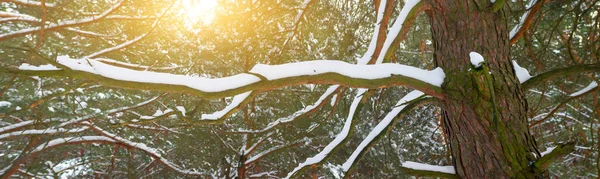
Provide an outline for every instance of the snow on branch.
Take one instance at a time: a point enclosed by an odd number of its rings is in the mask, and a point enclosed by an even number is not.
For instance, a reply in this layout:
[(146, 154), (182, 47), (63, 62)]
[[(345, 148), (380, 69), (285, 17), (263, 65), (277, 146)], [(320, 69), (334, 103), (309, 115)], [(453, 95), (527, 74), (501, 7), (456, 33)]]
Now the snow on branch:
[(350, 107), (346, 121), (342, 129), (339, 134), (335, 137), (333, 141), (328, 144), (323, 150), (314, 156), (306, 159), (306, 160), (298, 165), (293, 171), (289, 172), (285, 178), (289, 178), (297, 174), (301, 170), (305, 169), (305, 168), (315, 164), (319, 164), (331, 155), (334, 149), (335, 149), (345, 142), (350, 134), (352, 128), (354, 124), (353, 122), (355, 118), (358, 114), (358, 112), (362, 105), (360, 105), (365, 93), (369, 90), (366, 89), (358, 89), (357, 94), (354, 99)]
[(525, 83), (528, 80), (532, 77), (527, 69), (526, 69), (522, 67), (514, 60), (511, 62), (513, 63), (513, 67), (517, 77), (521, 84)]
[(529, 27), (533, 20), (534, 15), (540, 10), (542, 5), (544, 2), (543, 0), (539, 1), (537, 0), (530, 0), (529, 4), (527, 4), (526, 9), (524, 13), (521, 17), (518, 24), (514, 26), (512, 30), (509, 33), (510, 44), (514, 44), (522, 37), (524, 33)]
[(95, 58), (95, 60), (97, 60), (100, 62), (111, 65), (128, 68), (136, 70), (169, 70), (179, 68), (181, 66), (173, 65), (169, 67), (154, 67), (136, 64), (133, 64), (115, 60), (111, 59), (101, 58)]
[[(104, 18), (111, 13), (120, 7), (125, 1), (118, 1), (120, 2), (109, 9), (98, 15), (86, 18), (73, 20), (68, 20), (57, 23), (53, 23), (48, 25), (43, 28), (44, 31), (51, 31), (60, 29), (68, 27), (83, 25), (95, 22)], [(0, 41), (16, 37), (32, 34), (36, 33), (42, 29), (42, 27), (32, 27), (34, 28), (29, 28), (11, 32), (10, 33), (0, 34)]]
[[(349, 171), (353, 168), (361, 157), (368, 151), (371, 146), (375, 144), (376, 140), (377, 140), (390, 130), (393, 125), (398, 117), (402, 113), (407, 113), (404, 109), (420, 97), (421, 97), (425, 94), (416, 90), (409, 93), (399, 100), (394, 108), (382, 119), (380, 123), (375, 126), (367, 136), (358, 146), (351, 155), (342, 166), (343, 171), (347, 175)], [(407, 108), (410, 109), (411, 107)]]
[(580, 90), (569, 95), (571, 97), (579, 96), (588, 92), (597, 88), (598, 87), (598, 83), (594, 81), (595, 82), (592, 82), (586, 87)]
[(530, 78), (530, 79), (522, 83), (522, 84), (525, 89), (529, 89), (534, 87), (536, 85), (558, 77), (574, 74), (582, 73), (587, 72), (600, 72), (600, 63), (596, 63), (592, 64), (587, 64), (575, 65), (567, 67), (550, 70), (543, 73)]
[[(534, 122), (529, 125), (530, 128), (538, 125), (546, 121), (556, 114), (555, 113), (565, 105), (571, 101), (579, 98), (594, 91), (599, 89), (598, 86), (597, 82), (593, 81), (595, 82), (590, 83), (587, 87), (581, 90), (576, 92), (569, 95), (570, 97), (559, 104), (551, 111), (548, 113), (544, 113), (545, 117), (539, 120), (535, 120), (539, 115), (535, 117), (531, 120), (529, 121)], [(591, 116), (586, 116), (589, 117)]]
[[(156, 100), (162, 96), (157, 96), (148, 100), (134, 105), (122, 107), (115, 108), (108, 110), (103, 114), (108, 115), (116, 113), (121, 112), (128, 110), (131, 110), (137, 108), (147, 105)], [(58, 125), (58, 127), (62, 127), (73, 124), (88, 120), (96, 117), (100, 115), (98, 114), (94, 114), (96, 115), (90, 115), (77, 118), (73, 120), (66, 121)]]
[[(300, 62), (277, 65), (256, 65), (250, 72), (227, 77), (210, 79), (206, 78), (155, 72), (133, 70), (110, 65), (91, 59), (74, 59), (64, 56), (59, 56), (56, 63), (65, 67), (61, 70), (49, 70), (41, 71), (17, 70), (10, 68), (0, 69), (2, 71), (24, 75), (41, 76), (67, 76), (92, 80), (96, 81), (107, 86), (122, 88), (185, 93), (191, 94), (208, 99), (216, 99), (235, 95), (253, 90), (264, 91), (288, 86), (304, 84), (338, 84), (346, 86), (364, 88), (378, 88), (390, 86), (404, 86), (416, 89), (432, 96), (442, 98), (440, 87), (445, 77), (443, 70), (439, 68), (429, 71), (410, 66), (398, 64), (355, 65), (340, 61), (326, 60), (320, 60)], [(260, 79), (264, 77), (266, 80)]]
[(377, 16), (373, 33), (372, 37), (366, 52), (365, 52), (361, 58), (357, 60), (357, 64), (361, 65), (365, 65), (369, 63), (375, 54), (376, 49), (377, 47), (377, 43), (379, 35), (379, 31), (381, 27), (381, 23), (379, 23), (383, 20), (385, 8), (387, 1), (380, 1), (377, 12)]
[(20, 131), (16, 131), (8, 133), (2, 134), (0, 136), (0, 140), (7, 138), (14, 137), (18, 137), (24, 135), (40, 135), (45, 134), (45, 135), (49, 134), (66, 133), (76, 133), (85, 131), (88, 127), (75, 128), (71, 129), (57, 128), (52, 127), (48, 129), (36, 129)]
[(261, 152), (249, 158), (245, 161), (245, 165), (249, 165), (258, 161), (268, 155), (284, 149), (304, 143), (308, 142), (307, 138), (302, 140), (300, 140), (288, 144), (280, 145), (275, 146)]
[(400, 75), (419, 80), (434, 86), (441, 86), (442, 83), (445, 76), (442, 69), (439, 68), (429, 71), (410, 66), (395, 64), (362, 65), (355, 65), (340, 61), (330, 60), (316, 60), (312, 61), (308, 61), (284, 64), (276, 65), (267, 65), (259, 64), (254, 67), (250, 72), (262, 75), (269, 80), (274, 80), (301, 76), (310, 75), (316, 75), (330, 73), (334, 73), (353, 78), (374, 80), (396, 75)]
[(35, 121), (33, 120), (28, 120), (30, 121), (25, 121), (10, 125), (6, 126), (0, 127), (0, 134), (5, 132), (17, 129), (34, 124)]
[(434, 177), (455, 178), (459, 178), (455, 171), (454, 166), (442, 166), (432, 165), (415, 162), (409, 161), (404, 161), (400, 167), (400, 169), (409, 174), (421, 177)]
[(0, 11), (0, 19), (1, 17), (0, 21), (5, 21), (2, 19), (7, 19), (9, 18), (19, 20), (33, 21), (37, 22), (40, 20), (32, 16), (24, 14), (18, 13), (8, 12), (4, 11)]
[(69, 137), (54, 139), (38, 146), (31, 151), (32, 154), (35, 153), (50, 149), (55, 147), (67, 144), (89, 143), (104, 142), (115, 143), (116, 141), (110, 138), (102, 136), (80, 136), (76, 137)]
[(339, 85), (332, 85), (327, 89), (325, 93), (320, 96), (319, 99), (312, 104), (307, 106), (300, 110), (295, 112), (292, 114), (288, 116), (281, 118), (280, 118), (275, 121), (270, 123), (264, 128), (260, 130), (252, 130), (244, 129), (236, 131), (234, 132), (237, 133), (261, 133), (269, 131), (274, 128), (280, 125), (289, 123), (301, 117), (311, 113), (315, 111), (325, 104), (326, 99), (331, 98), (331, 97), (335, 92), (339, 91), (340, 87)]
[(400, 37), (403, 32), (408, 32), (408, 29), (412, 21), (418, 15), (417, 11), (421, 8), (422, 4), (420, 0), (407, 0), (396, 20), (393, 25), (389, 31), (381, 52), (381, 54), (385, 55), (379, 55), (376, 64), (380, 64), (385, 60), (391, 57), (394, 51), (389, 49), (392, 48), (393, 50), (393, 44), (402, 40)]
[(241, 106), (248, 103), (252, 98), (252, 91), (251, 91), (240, 94), (239, 94), (233, 97), (232, 101), (223, 109), (219, 111), (209, 114), (202, 114), (201, 119), (202, 120), (218, 120), (218, 121), (222, 120), (232, 114), (236, 112), (240, 107)]

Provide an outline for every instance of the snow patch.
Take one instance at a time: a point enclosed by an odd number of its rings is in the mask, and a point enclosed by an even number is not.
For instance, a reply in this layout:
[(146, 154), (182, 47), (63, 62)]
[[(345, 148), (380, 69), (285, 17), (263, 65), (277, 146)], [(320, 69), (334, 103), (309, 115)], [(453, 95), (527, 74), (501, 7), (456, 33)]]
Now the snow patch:
[(476, 52), (470, 52), (469, 55), (470, 56), (470, 60), (471, 64), (477, 68), (481, 67), (481, 63), (485, 62), (484, 61), (484, 59), (482, 55)]
[(515, 60), (511, 61), (513, 62), (514, 69), (517, 77), (521, 84), (522, 83), (523, 83), (531, 78), (532, 78), (528, 70), (518, 65), (518, 64)]
[(416, 170), (421, 170), (438, 172), (450, 174), (454, 174), (456, 173), (454, 167), (455, 166), (442, 166), (432, 165), (414, 162), (408, 161), (406, 161), (402, 163), (402, 167), (408, 168)]
[(0, 107), (9, 107), (13, 104), (11, 102), (5, 101), (0, 101)]
[(594, 81), (594, 82), (591, 83), (586, 87), (585, 88), (578, 91), (569, 95), (570, 96), (572, 97), (581, 95), (582, 94), (594, 89), (594, 88), (598, 87), (598, 83)]
[(48, 71), (57, 70), (61, 70), (61, 69), (54, 66), (50, 64), (43, 65), (37, 66), (31, 65), (27, 63), (22, 63), (18, 68), (19, 70), (23, 70), (40, 71)]
[(226, 114), (237, 107), (238, 106), (247, 98), (249, 97), (252, 92), (253, 91), (248, 91), (248, 92), (237, 95), (233, 97), (233, 99), (230, 104), (226, 106), (223, 110), (215, 112), (211, 114), (203, 114), (202, 113), (201, 120), (217, 120), (221, 118)]

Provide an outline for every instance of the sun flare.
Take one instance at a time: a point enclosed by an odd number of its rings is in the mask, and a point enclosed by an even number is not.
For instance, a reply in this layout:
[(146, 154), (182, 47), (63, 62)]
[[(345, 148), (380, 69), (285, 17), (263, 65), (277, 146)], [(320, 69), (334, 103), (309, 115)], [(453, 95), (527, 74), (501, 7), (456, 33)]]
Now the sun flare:
[(186, 21), (189, 23), (196, 23), (202, 20), (204, 24), (210, 24), (215, 17), (215, 9), (218, 5), (217, 0), (181, 0), (181, 6), (182, 4), (181, 12), (185, 17)]

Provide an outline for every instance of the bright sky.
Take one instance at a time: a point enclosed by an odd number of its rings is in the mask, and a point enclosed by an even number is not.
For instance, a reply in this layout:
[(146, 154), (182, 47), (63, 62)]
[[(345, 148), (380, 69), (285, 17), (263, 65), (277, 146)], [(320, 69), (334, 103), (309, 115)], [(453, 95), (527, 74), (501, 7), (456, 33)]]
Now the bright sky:
[(180, 12), (184, 14), (187, 22), (192, 24), (196, 23), (200, 20), (207, 24), (211, 23), (215, 16), (214, 11), (218, 4), (216, 0), (181, 0), (181, 4), (183, 7)]

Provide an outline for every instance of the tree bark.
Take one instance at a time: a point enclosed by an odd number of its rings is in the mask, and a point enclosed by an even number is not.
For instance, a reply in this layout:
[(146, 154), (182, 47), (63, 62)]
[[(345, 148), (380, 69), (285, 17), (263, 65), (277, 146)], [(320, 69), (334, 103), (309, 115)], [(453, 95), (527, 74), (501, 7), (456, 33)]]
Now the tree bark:
[[(435, 52), (434, 56), (436, 64), (443, 69), (446, 75), (445, 81), (442, 86), (445, 98), (442, 102), (444, 125), (444, 129), (447, 134), (453, 162), (457, 174), (462, 178), (537, 178), (543, 177), (545, 173), (536, 173), (530, 167), (540, 156), (536, 143), (528, 128), (527, 113), (528, 106), (523, 89), (515, 74), (509, 55), (509, 33), (507, 26), (506, 17), (503, 10), (492, 12), (489, 0), (458, 1), (436, 0), (426, 0), (430, 8), (427, 12), (430, 20)], [(476, 69), (471, 65), (469, 52), (477, 52), (485, 58), (484, 68)]]

